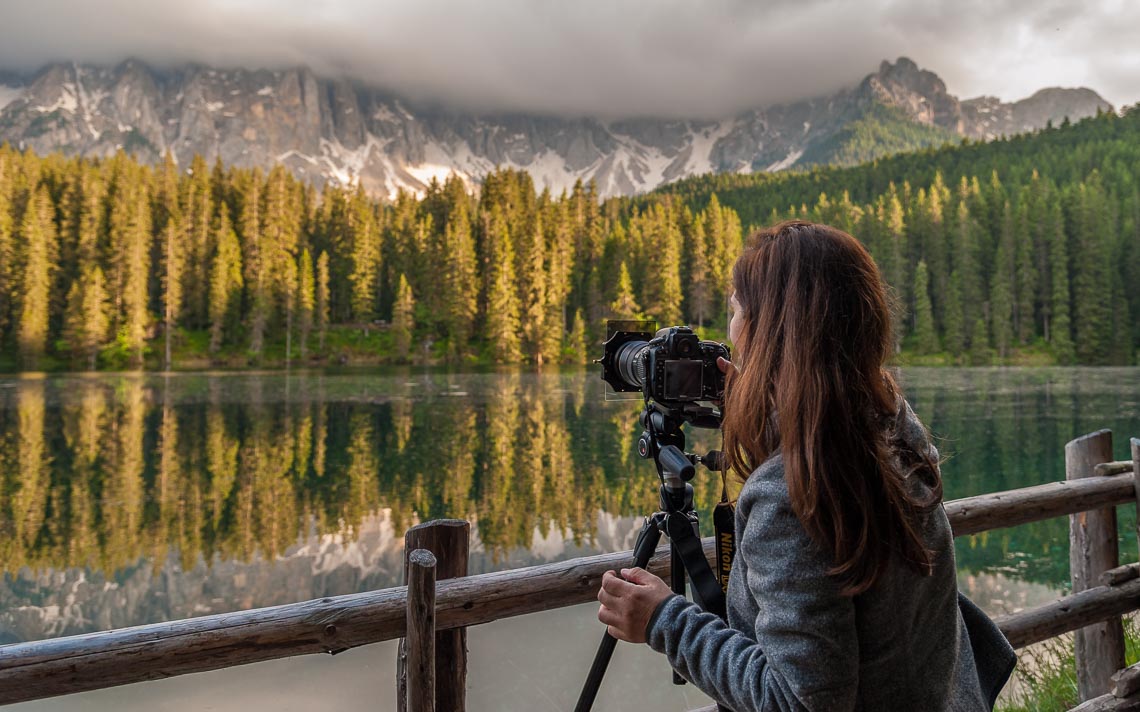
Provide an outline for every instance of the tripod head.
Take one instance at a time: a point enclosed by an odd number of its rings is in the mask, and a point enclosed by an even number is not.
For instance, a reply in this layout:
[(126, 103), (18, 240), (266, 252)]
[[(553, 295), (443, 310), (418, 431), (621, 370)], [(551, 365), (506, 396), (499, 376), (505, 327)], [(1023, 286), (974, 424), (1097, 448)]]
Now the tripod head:
[(693, 422), (691, 413), (684, 413), (663, 406), (653, 401), (647, 401), (639, 420), (644, 429), (638, 440), (637, 449), (642, 458), (654, 460), (661, 483), (661, 508), (667, 512), (688, 512), (693, 510), (693, 487), (688, 483), (695, 475), (697, 463), (702, 463), (709, 469), (720, 470), (721, 452), (711, 450), (705, 457), (684, 453), (685, 435), (681, 428), (685, 422)]

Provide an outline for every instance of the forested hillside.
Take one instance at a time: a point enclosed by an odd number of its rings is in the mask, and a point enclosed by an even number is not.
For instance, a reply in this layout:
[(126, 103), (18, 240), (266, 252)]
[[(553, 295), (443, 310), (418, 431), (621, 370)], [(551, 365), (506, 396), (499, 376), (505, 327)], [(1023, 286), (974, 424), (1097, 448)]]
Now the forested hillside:
[(650, 316), (665, 324), (687, 322), (723, 333), (729, 271), (747, 226), (794, 216), (836, 224), (866, 241), (896, 294), (902, 360), (986, 364), (996, 362), (1135, 364), (1140, 322), (1140, 110), (1121, 117), (1111, 114), (1010, 139), (907, 154), (849, 169), (819, 168), (808, 173), (695, 178), (648, 197), (601, 202), (591, 184), (560, 196), (538, 193), (527, 174), (503, 169), (490, 174), (476, 197), (457, 179), (432, 184), (423, 198), (402, 192), (391, 202), (375, 202), (360, 190), (328, 188), (318, 192), (278, 167), (269, 173), (207, 164), (200, 159), (181, 169), (171, 159), (153, 169), (120, 154), (104, 161), (41, 157), (0, 146), (0, 363), (11, 368), (195, 365), (428, 360), (503, 362), (583, 362), (595, 351), (606, 317)]
[(423, 199), (402, 191), (393, 203), (375, 203), (361, 190), (328, 188), (319, 194), (278, 167), (268, 174), (196, 162), (181, 171), (169, 160), (156, 171), (121, 154), (104, 161), (43, 157), (0, 147), (0, 351), (10, 368), (163, 366), (168, 358), (236, 364), (294, 361), (399, 361), (414, 358), (508, 362), (584, 362), (607, 317), (652, 314), (666, 322), (707, 321), (723, 312), (725, 275), (742, 237), (736, 214), (714, 207), (693, 213), (668, 199), (631, 214), (615, 202), (605, 212), (591, 185), (558, 198), (536, 193), (530, 176), (516, 171), (498, 171), (487, 177), (476, 199), (458, 178), (432, 185)]
[(740, 215), (745, 225), (760, 225), (791, 217), (828, 222), (850, 231), (867, 243), (898, 298), (900, 335), (908, 352), (920, 355), (941, 353), (958, 362), (990, 363), (994, 355), (1005, 359), (1016, 349), (1034, 349), (1060, 363), (1132, 364), (1140, 341), (1140, 199), (1140, 110), (1134, 107), (1120, 116), (1111, 113), (1026, 135), (900, 155), (852, 168), (822, 168), (800, 174), (709, 176), (683, 181), (662, 191), (691, 205), (704, 204), (713, 195)]

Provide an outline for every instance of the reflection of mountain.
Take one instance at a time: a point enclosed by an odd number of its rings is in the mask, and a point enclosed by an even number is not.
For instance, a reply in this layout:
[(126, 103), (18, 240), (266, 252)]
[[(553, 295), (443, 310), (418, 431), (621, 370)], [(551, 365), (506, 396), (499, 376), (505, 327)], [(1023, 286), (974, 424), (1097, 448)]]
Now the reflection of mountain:
[[(402, 584), (403, 531), (394, 530), (390, 509), (365, 517), (351, 537), (341, 533), (314, 535), (269, 561), (257, 555), (246, 561), (216, 558), (208, 565), (201, 559), (191, 568), (184, 570), (177, 555), (169, 555), (160, 566), (144, 560), (109, 577), (80, 567), (34, 573), (26, 569), (0, 583), (0, 643), (33, 640), (232, 611), (385, 588)], [(570, 534), (553, 529), (544, 536), (535, 528), (532, 546), (511, 549), (506, 562), (496, 563), (480, 542), (478, 523), (472, 522), (471, 574), (500, 569), (504, 563), (514, 568), (598, 553), (631, 549), (640, 524), (639, 519), (598, 512), (596, 546), (573, 545)]]
[[(640, 516), (657, 508), (656, 482), (651, 465), (634, 456), (637, 404), (601, 401), (594, 372), (579, 372), (451, 374), (440, 373), (245, 375), (184, 374), (171, 377), (130, 375), (70, 376), (0, 380), (0, 605), (0, 636), (37, 637), (99, 629), (383, 587), (398, 582), (402, 531), (416, 522), (439, 517), (465, 518), (474, 524), (472, 573), (631, 547)], [(1136, 370), (914, 370), (903, 373), (911, 403), (940, 439), (947, 499), (1063, 479), (1062, 444), (1078, 434), (1109, 426), (1117, 432), (1119, 456), (1125, 456), (1123, 434), (1140, 434), (1140, 380)], [(958, 540), (958, 564), (963, 571), (1054, 585), (1067, 579), (1067, 521), (1062, 518)], [(718, 478), (702, 473), (694, 482), (706, 534), (712, 529), (708, 512), (720, 494)], [(701, 452), (718, 445), (714, 430), (692, 433), (689, 448)], [(1129, 531), (1133, 514), (1121, 507), (1121, 531)], [(1122, 540), (1126, 558), (1136, 545), (1130, 535)], [(459, 387), (467, 397), (448, 396)]]

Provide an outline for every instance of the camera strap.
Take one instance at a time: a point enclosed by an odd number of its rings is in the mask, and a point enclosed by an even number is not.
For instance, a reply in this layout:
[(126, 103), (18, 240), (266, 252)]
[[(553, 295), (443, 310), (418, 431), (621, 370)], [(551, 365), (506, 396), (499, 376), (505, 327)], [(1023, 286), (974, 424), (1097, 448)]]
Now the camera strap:
[(727, 594), (729, 578), (736, 549), (735, 524), (734, 507), (728, 496), (726, 472), (722, 468), (722, 499), (714, 508), (714, 524), (716, 539), (716, 543), (718, 578), (723, 592)]

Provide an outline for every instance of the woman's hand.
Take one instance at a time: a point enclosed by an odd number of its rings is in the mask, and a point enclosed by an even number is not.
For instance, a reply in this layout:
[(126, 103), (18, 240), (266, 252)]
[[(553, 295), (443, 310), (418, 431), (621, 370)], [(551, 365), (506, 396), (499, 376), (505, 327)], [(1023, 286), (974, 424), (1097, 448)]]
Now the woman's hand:
[(608, 627), (608, 633), (619, 640), (634, 643), (646, 643), (646, 628), (650, 618), (659, 604), (674, 593), (661, 578), (640, 568), (621, 569), (622, 580), (612, 570), (604, 573), (598, 599), (601, 603), (597, 618)]
[[(716, 363), (718, 368), (727, 378), (731, 372), (735, 371), (735, 366), (731, 361), (722, 357), (718, 356)], [(722, 409), (724, 405), (723, 398), (713, 401), (713, 403)]]

